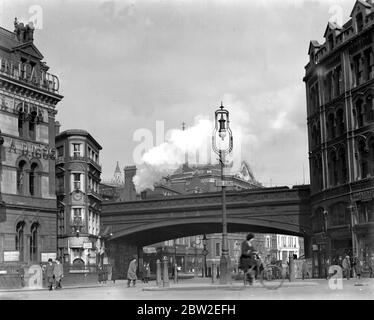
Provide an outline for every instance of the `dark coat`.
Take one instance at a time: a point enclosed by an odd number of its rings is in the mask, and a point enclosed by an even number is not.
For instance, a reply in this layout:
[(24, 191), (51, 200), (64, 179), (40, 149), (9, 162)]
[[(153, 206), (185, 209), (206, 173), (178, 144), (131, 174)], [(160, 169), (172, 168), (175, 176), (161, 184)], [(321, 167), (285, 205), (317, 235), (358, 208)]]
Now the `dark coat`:
[(60, 281), (63, 276), (63, 265), (61, 263), (57, 264), (57, 263), (54, 265), (53, 274), (55, 277), (56, 281)]
[(130, 262), (127, 274), (127, 278), (130, 280), (137, 280), (137, 274), (136, 276), (137, 267), (137, 263), (136, 259), (134, 259)]
[(45, 273), (47, 278), (53, 278), (54, 272), (54, 264), (49, 264), (48, 262), (46, 266)]
[(240, 267), (245, 273), (249, 268), (253, 267), (257, 268), (256, 254), (255, 253), (256, 251), (254, 247), (255, 246), (249, 245), (247, 241), (243, 241), (241, 245)]

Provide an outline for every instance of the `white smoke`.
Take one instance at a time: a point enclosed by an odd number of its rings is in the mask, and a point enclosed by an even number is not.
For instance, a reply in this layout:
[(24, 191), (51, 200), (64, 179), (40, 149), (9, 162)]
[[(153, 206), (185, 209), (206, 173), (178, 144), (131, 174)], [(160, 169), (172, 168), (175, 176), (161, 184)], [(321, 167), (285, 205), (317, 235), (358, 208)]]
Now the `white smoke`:
[[(162, 178), (167, 176), (173, 173), (187, 161), (189, 166), (211, 164), (218, 163), (218, 156), (212, 151), (212, 135), (214, 127), (214, 121), (203, 115), (195, 117), (194, 124), (184, 130), (178, 129), (169, 130), (164, 142), (146, 151), (141, 158), (141, 163), (138, 167), (137, 173), (133, 180), (137, 193), (149, 188), (153, 190), (156, 183), (160, 182)], [(247, 131), (249, 115), (245, 108), (246, 107), (227, 93), (224, 97), (231, 115), (230, 124), (234, 138), (234, 145), (233, 152), (226, 159), (226, 163), (230, 165), (226, 170), (226, 174), (235, 174), (239, 172), (242, 162), (242, 146), (245, 147), (249, 142), (253, 142), (253, 137)]]

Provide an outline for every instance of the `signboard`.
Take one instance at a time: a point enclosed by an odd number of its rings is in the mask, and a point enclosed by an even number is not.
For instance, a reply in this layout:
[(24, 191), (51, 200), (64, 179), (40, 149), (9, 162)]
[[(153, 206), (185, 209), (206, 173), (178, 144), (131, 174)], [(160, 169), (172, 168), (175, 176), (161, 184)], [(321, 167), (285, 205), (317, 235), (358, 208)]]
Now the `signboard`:
[(216, 186), (219, 187), (229, 187), (233, 186), (233, 181), (219, 180), (220, 181), (216, 181)]
[(314, 244), (312, 246), (312, 250), (314, 251), (318, 251), (318, 245)]
[(19, 251), (4, 251), (4, 261), (11, 262), (19, 261)]
[(156, 248), (154, 247), (143, 247), (143, 252), (146, 253), (150, 254), (151, 253), (157, 253)]
[(83, 248), (86, 249), (92, 249), (92, 242), (84, 242), (83, 244)]
[(44, 262), (48, 262), (48, 258), (49, 260), (50, 258), (54, 261), (55, 261), (57, 256), (56, 257), (56, 253), (41, 253), (41, 261)]

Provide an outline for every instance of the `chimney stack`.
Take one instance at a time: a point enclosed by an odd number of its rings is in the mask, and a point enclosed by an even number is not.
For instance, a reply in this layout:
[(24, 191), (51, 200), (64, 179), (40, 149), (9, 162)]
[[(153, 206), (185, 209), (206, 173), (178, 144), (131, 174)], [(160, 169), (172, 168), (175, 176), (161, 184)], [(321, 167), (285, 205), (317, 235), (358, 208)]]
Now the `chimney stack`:
[(127, 201), (131, 201), (136, 200), (136, 191), (135, 186), (133, 182), (133, 178), (136, 174), (137, 169), (136, 166), (126, 166), (124, 169), (125, 182), (124, 193), (124, 200)]

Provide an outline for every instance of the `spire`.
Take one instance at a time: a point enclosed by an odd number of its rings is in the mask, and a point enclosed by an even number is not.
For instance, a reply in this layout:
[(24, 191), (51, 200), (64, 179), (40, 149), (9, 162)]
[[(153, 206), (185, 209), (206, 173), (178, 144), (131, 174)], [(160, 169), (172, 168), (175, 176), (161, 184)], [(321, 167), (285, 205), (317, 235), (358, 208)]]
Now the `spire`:
[(117, 162), (114, 174), (112, 181), (112, 183), (121, 184), (123, 184), (124, 180), (123, 177), (119, 164), (118, 160)]
[(116, 170), (115, 168), (115, 173), (121, 173), (120, 166), (119, 168), (119, 163), (117, 160)]

